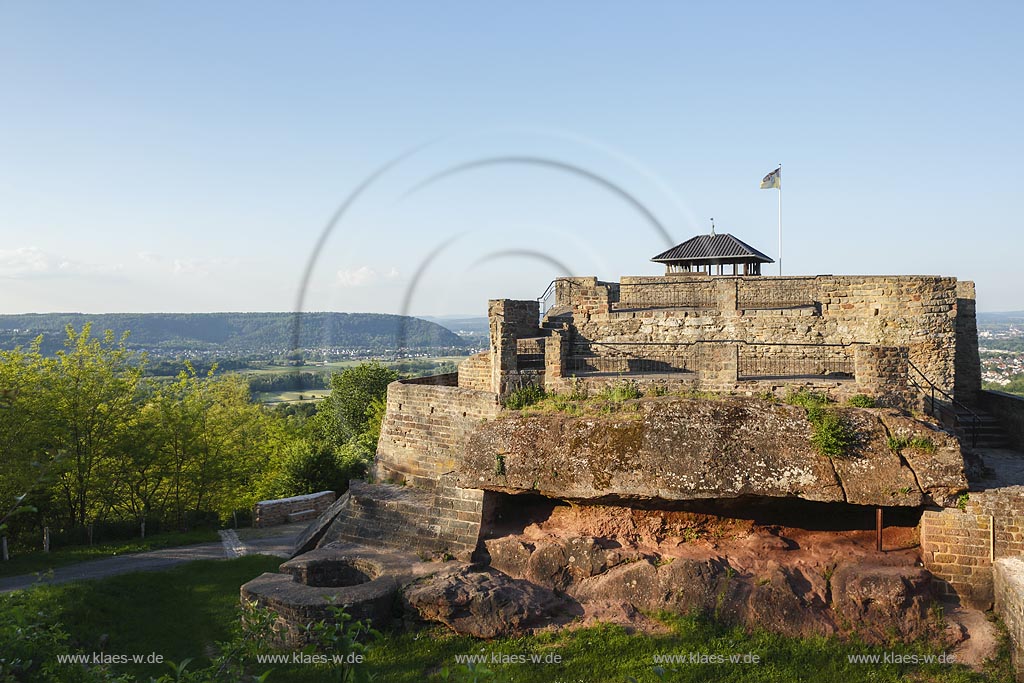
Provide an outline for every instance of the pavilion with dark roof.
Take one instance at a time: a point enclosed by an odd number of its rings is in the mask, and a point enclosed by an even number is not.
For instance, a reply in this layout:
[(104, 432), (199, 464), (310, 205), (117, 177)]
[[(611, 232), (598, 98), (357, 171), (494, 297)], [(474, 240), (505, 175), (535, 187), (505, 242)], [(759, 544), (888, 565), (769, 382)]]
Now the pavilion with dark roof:
[[(761, 275), (761, 263), (774, 263), (773, 259), (730, 234), (712, 234), (698, 235), (650, 259), (666, 265), (666, 274), (704, 272), (710, 275)], [(727, 272), (727, 265), (732, 265), (732, 273)]]

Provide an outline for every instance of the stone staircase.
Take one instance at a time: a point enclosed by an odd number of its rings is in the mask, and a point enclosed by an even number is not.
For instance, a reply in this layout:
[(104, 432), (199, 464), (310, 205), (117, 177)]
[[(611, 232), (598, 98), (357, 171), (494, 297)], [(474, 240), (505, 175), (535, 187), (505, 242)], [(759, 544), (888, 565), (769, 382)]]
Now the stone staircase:
[[(1010, 447), (1009, 440), (996, 418), (985, 411), (975, 408), (970, 412), (962, 408), (957, 408), (956, 413), (960, 427), (958, 433), (965, 446), (990, 449), (1004, 449)], [(974, 429), (971, 425), (977, 416), (976, 441), (974, 437)]]
[(482, 492), (447, 486), (442, 482), (434, 489), (419, 488), (389, 484), (371, 484), (359, 481), (351, 481), (347, 505), (338, 512), (319, 545), (333, 541), (346, 541), (363, 545), (387, 547), (430, 554), (449, 553), (458, 558), (468, 558), (476, 548), (482, 515)]

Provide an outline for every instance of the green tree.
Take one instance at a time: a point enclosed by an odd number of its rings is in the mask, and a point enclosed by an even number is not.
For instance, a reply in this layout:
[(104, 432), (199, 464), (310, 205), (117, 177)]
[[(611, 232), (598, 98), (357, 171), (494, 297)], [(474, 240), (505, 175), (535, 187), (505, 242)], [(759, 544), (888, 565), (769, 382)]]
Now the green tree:
[[(335, 449), (364, 433), (373, 432), (379, 433), (382, 404), (386, 397), (388, 384), (398, 379), (399, 374), (375, 361), (348, 368), (331, 377), (331, 394), (318, 406), (317, 413), (311, 421), (316, 438), (331, 445)], [(377, 441), (373, 438), (374, 448)]]
[(182, 527), (188, 526), (188, 511), (214, 510), (225, 516), (235, 509), (251, 505), (255, 498), (254, 486), (266, 465), (275, 442), (288, 436), (270, 429), (271, 415), (250, 402), (247, 382), (237, 375), (215, 375), (213, 370), (201, 377), (189, 366), (174, 382), (157, 388), (147, 408), (146, 420), (150, 426), (150, 447), (156, 451), (153, 457), (135, 461), (133, 491), (152, 473), (162, 473), (163, 506), (172, 521)]
[(108, 480), (100, 476), (119, 455), (125, 432), (139, 407), (140, 380), (146, 357), (126, 349), (127, 332), (117, 340), (109, 330), (100, 338), (92, 337), (90, 325), (86, 324), (79, 333), (68, 325), (64, 348), (51, 358), (37, 358), (39, 387), (35, 414), (40, 422), (42, 444), (45, 450), (59, 455), (57, 474), (57, 490), (68, 526), (83, 526), (92, 514), (102, 514), (98, 504), (110, 492), (105, 490)]

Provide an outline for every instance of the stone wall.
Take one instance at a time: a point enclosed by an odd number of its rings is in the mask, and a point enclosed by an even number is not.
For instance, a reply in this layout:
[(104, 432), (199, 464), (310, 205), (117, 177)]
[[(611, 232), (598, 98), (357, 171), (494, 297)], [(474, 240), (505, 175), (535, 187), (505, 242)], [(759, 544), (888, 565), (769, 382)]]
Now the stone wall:
[(977, 387), (977, 346), (973, 312), (973, 284), (951, 278), (927, 276), (823, 276), (796, 278), (756, 277), (721, 277), (693, 275), (644, 278), (624, 277), (619, 288), (592, 279), (574, 278), (572, 286), (556, 287), (559, 308), (571, 308), (574, 315), (574, 344), (586, 344), (594, 342), (689, 343), (700, 341), (734, 341), (778, 345), (774, 352), (783, 353), (782, 345), (869, 344), (907, 347), (908, 357), (929, 379), (949, 392), (961, 389), (968, 398)]
[(969, 405), (973, 405), (977, 394), (981, 389), (981, 371), (976, 316), (975, 284), (970, 281), (957, 281), (956, 286), (957, 300), (956, 331), (955, 382), (958, 398)]
[(541, 335), (539, 324), (539, 302), (535, 300), (523, 301), (503, 299), (488, 301), (488, 313), (490, 329), (490, 354), (492, 361), (492, 390), (500, 394), (505, 394), (512, 388), (523, 383), (520, 372), (518, 357), (518, 343), (520, 339), (537, 337)]
[(1024, 561), (1018, 558), (1006, 558), (995, 561), (994, 571), (995, 597), (995, 610), (1003, 620), (1011, 639), (1012, 646), (1012, 660), (1017, 680), (1024, 681)]
[[(432, 488), (441, 475), (454, 469), (454, 461), (467, 433), (482, 420), (493, 419), (499, 411), (497, 396), (491, 392), (427, 383), (423, 380), (401, 380), (388, 385), (387, 409), (378, 446), (375, 468), (375, 476), (382, 481), (404, 482)], [(445, 382), (456, 382), (456, 376), (445, 376)]]
[[(253, 523), (255, 527), (264, 527), (287, 523), (291, 521), (305, 521), (316, 517), (329, 508), (336, 498), (335, 491), (325, 491), (317, 493), (274, 500), (261, 501), (255, 504)], [(298, 513), (308, 513), (300, 518)]]
[(1011, 446), (1016, 450), (1024, 452), (1024, 398), (997, 391), (984, 390), (979, 392), (977, 396), (979, 407), (994, 416), (998, 421), (1000, 426), (1008, 438)]
[(969, 603), (983, 607), (991, 606), (993, 598), (992, 561), (997, 558), (1024, 556), (1024, 487), (1018, 486), (971, 492), (962, 505), (963, 509), (951, 508), (928, 510), (923, 513), (921, 521), (921, 546), (923, 563), (931, 572), (944, 581), (947, 592), (954, 593)]
[(458, 364), (458, 386), (462, 388), (480, 391), (492, 391), (492, 375), (491, 356), (490, 352), (483, 352), (471, 356)]
[(908, 351), (906, 347), (888, 347), (868, 345), (855, 346), (855, 376), (860, 392), (875, 398), (878, 405), (901, 408), (909, 407), (911, 403), (911, 395), (908, 384)]

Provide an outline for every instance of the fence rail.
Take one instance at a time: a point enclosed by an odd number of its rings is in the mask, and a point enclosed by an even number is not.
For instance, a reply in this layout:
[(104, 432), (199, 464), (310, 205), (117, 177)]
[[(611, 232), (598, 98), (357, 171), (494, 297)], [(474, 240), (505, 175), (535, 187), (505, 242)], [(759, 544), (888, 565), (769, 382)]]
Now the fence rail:
[(713, 284), (709, 283), (651, 282), (649, 283), (630, 283), (620, 285), (619, 300), (613, 307), (618, 310), (671, 308), (717, 308), (718, 305)]
[(757, 282), (743, 281), (739, 283), (737, 294), (737, 309), (767, 309), (804, 307), (816, 305), (813, 284), (800, 280), (786, 281), (782, 279), (773, 281)]
[(705, 341), (692, 343), (593, 342), (575, 345), (568, 356), (566, 370), (568, 375), (609, 374), (697, 373), (710, 369), (708, 351), (711, 347), (721, 344), (738, 344), (737, 375), (738, 380), (797, 378), (824, 378), (836, 380), (852, 379), (856, 370), (852, 346), (797, 344), (751, 344), (733, 341), (714, 342)]
[(816, 345), (758, 345), (756, 346), (741, 346), (739, 353), (737, 371), (738, 379), (808, 378), (852, 379), (855, 372), (855, 362), (849, 347)]
[(701, 366), (699, 349), (694, 345), (677, 345), (630, 343), (594, 343), (586, 345), (578, 345), (573, 348), (567, 360), (567, 373), (574, 376), (589, 374), (647, 374), (670, 373), (696, 373)]

